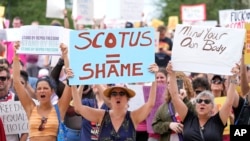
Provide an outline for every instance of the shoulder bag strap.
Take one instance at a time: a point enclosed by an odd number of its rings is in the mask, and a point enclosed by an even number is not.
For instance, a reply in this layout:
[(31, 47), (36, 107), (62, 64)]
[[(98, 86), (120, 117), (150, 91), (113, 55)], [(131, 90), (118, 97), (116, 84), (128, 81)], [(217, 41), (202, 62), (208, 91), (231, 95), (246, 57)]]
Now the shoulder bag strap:
[(236, 120), (235, 121), (234, 125), (237, 125), (241, 116), (242, 113), (245, 105), (247, 101), (246, 99), (246, 97), (242, 106), (239, 114)]
[(202, 140), (203, 141), (205, 141), (202, 129), (200, 127), (200, 133)]
[[(174, 122), (177, 122), (177, 120), (175, 116), (175, 112), (173, 110), (173, 106), (171, 102), (169, 102), (168, 105), (168, 109), (172, 119)], [(179, 141), (183, 141), (183, 135), (180, 133), (178, 133)]]
[(172, 107), (172, 103), (170, 101), (168, 104), (168, 109), (172, 119), (174, 122), (177, 122), (177, 120), (175, 116), (175, 114)]
[(105, 118), (106, 120), (108, 113), (109, 115), (109, 111), (107, 110), (106, 110), (103, 117), (102, 121), (99, 128), (99, 135), (102, 130), (103, 126), (103, 125), (105, 121)]
[(60, 111), (59, 110), (58, 104), (55, 104), (54, 106), (56, 111), (59, 123), (61, 123)]

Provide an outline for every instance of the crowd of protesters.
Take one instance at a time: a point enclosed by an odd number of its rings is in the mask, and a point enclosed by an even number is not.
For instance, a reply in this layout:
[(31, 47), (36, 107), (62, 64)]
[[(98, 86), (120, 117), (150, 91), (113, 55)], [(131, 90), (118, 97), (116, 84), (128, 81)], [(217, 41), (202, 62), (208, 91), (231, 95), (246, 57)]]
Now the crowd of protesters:
[[(58, 119), (56, 109), (54, 105), (58, 106), (61, 118), (64, 122), (67, 128), (67, 140), (72, 141), (93, 141), (97, 140), (104, 141), (183, 141), (229, 141), (229, 134), (222, 134), (230, 118), (230, 124), (245, 125), (250, 125), (250, 111), (245, 107), (249, 107), (250, 81), (250, 67), (245, 64), (243, 59), (232, 68), (232, 76), (225, 76), (213, 74), (178, 72), (172, 71), (171, 52), (173, 45), (173, 37), (169, 36), (169, 32), (166, 26), (159, 26), (156, 30), (160, 34), (158, 50), (155, 54), (155, 64), (148, 66), (150, 72), (155, 74), (155, 81), (152, 82), (148, 101), (136, 110), (128, 111), (128, 101), (138, 93), (124, 85), (118, 84), (70, 86), (67, 79), (74, 76), (74, 72), (69, 68), (68, 49), (68, 45), (60, 44), (62, 55), (55, 66), (50, 66), (51, 62), (51, 56), (47, 55), (38, 55), (16, 54), (20, 46), (20, 42), (11, 42), (1, 41), (0, 52), (1, 56), (0, 63), (0, 102), (20, 101), (28, 118), (29, 126), (29, 132), (20, 134), (11, 134), (5, 135), (3, 123), (0, 117), (0, 141), (43, 141), (47, 140), (56, 141), (58, 130)], [(166, 85), (164, 96), (165, 101), (158, 108), (151, 125), (154, 133), (147, 133), (147, 127), (146, 120), (148, 116), (155, 104), (157, 86)], [(23, 24), (21, 17), (15, 17), (12, 21), (12, 28), (20, 28)], [(218, 97), (227, 97), (220, 110), (217, 106), (214, 99)], [(78, 24), (74, 19), (74, 26), (75, 30), (91, 30), (89, 29), (84, 29), (84, 25)], [(69, 20), (67, 16), (67, 11), (64, 11), (65, 16), (64, 23), (64, 28), (69, 28)], [(92, 26), (96, 29), (105, 29), (105, 25), (102, 21), (101, 24)], [(134, 28), (133, 22), (126, 22), (123, 28)], [(50, 25), (55, 26), (63, 26), (59, 21), (53, 20)], [(38, 25), (39, 21), (34, 21), (30, 25)], [(146, 26), (146, 24), (141, 24), (141, 26)], [(244, 52), (241, 57), (244, 58)]]

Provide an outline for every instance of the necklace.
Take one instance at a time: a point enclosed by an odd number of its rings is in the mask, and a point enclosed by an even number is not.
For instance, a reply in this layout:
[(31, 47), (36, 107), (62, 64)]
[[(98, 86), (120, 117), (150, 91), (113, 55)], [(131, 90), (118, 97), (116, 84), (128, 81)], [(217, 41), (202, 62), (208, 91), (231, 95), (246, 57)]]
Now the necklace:
[(0, 101), (7, 101), (11, 96), (9, 92), (8, 94), (2, 97), (0, 97)]

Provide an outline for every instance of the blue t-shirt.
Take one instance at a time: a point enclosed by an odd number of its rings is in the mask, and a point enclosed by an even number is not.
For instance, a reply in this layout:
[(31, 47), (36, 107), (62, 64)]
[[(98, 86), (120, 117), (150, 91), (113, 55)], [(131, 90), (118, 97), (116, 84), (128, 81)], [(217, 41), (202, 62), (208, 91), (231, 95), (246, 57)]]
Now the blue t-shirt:
[[(100, 123), (98, 124), (94, 123), (89, 121), (84, 118), (83, 118), (82, 122), (81, 135), (80, 134), (81, 141), (97, 141), (98, 139)], [(90, 99), (86, 98), (82, 100), (82, 104), (93, 108), (98, 108), (97, 102), (96, 99)], [(101, 109), (107, 110), (109, 109), (107, 105), (105, 104), (104, 103), (101, 107)]]

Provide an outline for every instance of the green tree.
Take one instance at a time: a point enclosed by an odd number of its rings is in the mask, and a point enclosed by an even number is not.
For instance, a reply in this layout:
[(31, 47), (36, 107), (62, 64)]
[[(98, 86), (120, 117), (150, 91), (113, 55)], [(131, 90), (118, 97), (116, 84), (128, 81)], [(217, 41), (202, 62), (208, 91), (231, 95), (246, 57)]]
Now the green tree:
[[(5, 6), (5, 18), (12, 20), (15, 16), (18, 16), (22, 18), (25, 25), (27, 25), (31, 24), (31, 22), (36, 20), (37, 22), (38, 20), (41, 25), (49, 25), (53, 19), (51, 18), (46, 18), (46, 0), (2, 0), (0, 4), (3, 6)], [(68, 15), (70, 23), (71, 27), (72, 25), (71, 14), (71, 10), (68, 9)], [(59, 19), (56, 20), (59, 20), (63, 25), (63, 20)]]
[(159, 0), (158, 4), (157, 2), (156, 4), (157, 8), (162, 11), (160, 18), (162, 21), (167, 22), (169, 16), (179, 16), (179, 21), (181, 21), (180, 16), (181, 14), (180, 7), (182, 4), (189, 5), (205, 3), (206, 5), (206, 14), (207, 20), (218, 20), (218, 12), (219, 10), (228, 9), (236, 9), (234, 10), (241, 9), (247, 9), (248, 6), (241, 1), (243, 0)]

